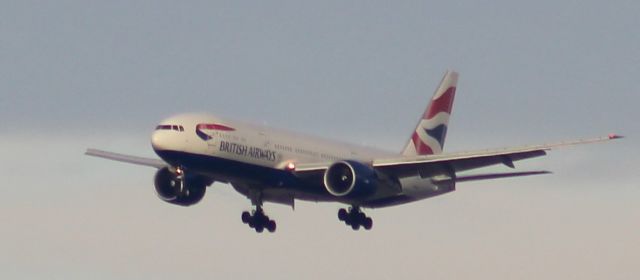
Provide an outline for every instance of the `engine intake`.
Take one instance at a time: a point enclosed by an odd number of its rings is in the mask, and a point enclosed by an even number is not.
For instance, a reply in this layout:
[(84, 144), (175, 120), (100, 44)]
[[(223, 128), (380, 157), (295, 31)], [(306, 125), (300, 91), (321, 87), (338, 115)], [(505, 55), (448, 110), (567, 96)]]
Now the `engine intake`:
[(184, 206), (189, 206), (198, 203), (204, 196), (206, 191), (206, 187), (214, 181), (201, 176), (185, 174), (179, 176), (166, 167), (157, 171), (154, 179), (155, 187), (158, 197), (166, 202), (177, 205)]
[(325, 171), (324, 178), (324, 184), (327, 191), (331, 194), (338, 197), (350, 197), (348, 198), (364, 197), (372, 194), (376, 191), (378, 178), (376, 173), (371, 167), (356, 161), (347, 160), (334, 163)]

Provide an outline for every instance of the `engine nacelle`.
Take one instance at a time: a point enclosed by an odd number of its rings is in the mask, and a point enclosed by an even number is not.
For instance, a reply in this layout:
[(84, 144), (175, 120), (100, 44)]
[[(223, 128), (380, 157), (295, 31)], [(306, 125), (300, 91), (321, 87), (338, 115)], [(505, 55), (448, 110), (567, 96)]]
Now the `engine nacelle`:
[(376, 191), (378, 183), (378, 177), (376, 173), (371, 167), (356, 161), (347, 160), (334, 163), (325, 171), (324, 178), (324, 184), (327, 191), (331, 194), (338, 197), (343, 197), (356, 198), (365, 197), (372, 194)]
[(212, 180), (199, 176), (191, 176), (187, 174), (179, 176), (166, 167), (157, 171), (154, 179), (155, 187), (158, 197), (166, 202), (182, 206), (189, 206), (198, 203), (204, 196), (206, 191), (206, 187), (212, 183)]

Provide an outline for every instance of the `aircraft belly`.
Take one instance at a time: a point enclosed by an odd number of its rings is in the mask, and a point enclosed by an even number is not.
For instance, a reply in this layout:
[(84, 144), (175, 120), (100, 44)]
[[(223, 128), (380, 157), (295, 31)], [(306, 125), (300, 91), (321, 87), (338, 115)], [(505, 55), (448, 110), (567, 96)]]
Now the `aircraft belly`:
[(437, 184), (430, 178), (423, 178), (416, 176), (399, 178), (401, 190), (387, 186), (380, 186), (379, 190), (374, 195), (364, 198), (356, 198), (338, 197), (330, 195), (323, 186), (322, 180), (314, 177), (300, 178), (287, 171), (219, 157), (175, 151), (157, 151), (160, 156), (168, 162), (175, 166), (182, 166), (188, 171), (192, 171), (212, 178), (219, 181), (230, 182), (237, 191), (245, 195), (250, 194), (246, 188), (237, 186), (247, 186), (262, 191), (264, 201), (278, 203), (293, 206), (293, 199), (308, 201), (321, 202), (331, 201), (368, 207), (382, 207), (406, 203), (442, 194), (455, 190), (453, 181), (439, 180)]
[(399, 178), (400, 183), (402, 187), (402, 191), (405, 196), (411, 197), (417, 200), (423, 199), (439, 195), (450, 192), (455, 190), (455, 180), (451, 179), (452, 180), (434, 180), (434, 177), (423, 178), (420, 176), (412, 176), (410, 177)]

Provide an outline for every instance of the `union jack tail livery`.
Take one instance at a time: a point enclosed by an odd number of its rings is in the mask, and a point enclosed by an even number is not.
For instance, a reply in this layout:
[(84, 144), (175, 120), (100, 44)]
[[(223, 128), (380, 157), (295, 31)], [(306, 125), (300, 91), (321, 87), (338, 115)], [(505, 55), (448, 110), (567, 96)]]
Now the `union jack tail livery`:
[(423, 155), (438, 154), (442, 153), (448, 125), (449, 118), (451, 114), (458, 78), (458, 73), (453, 71), (447, 71), (418, 124), (402, 153), (403, 156)]

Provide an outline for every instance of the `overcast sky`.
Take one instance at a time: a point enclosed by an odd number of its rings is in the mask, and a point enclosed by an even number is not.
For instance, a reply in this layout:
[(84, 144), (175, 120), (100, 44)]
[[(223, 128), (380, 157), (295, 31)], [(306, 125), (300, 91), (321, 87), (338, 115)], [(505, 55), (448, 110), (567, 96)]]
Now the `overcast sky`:
[[(640, 84), (640, 4), (636, 1), (534, 1), (530, 3), (499, 1), (198, 1), (3, 1), (0, 5), (0, 159), (0, 278), (7, 279), (420, 279), (637, 279), (640, 274), (640, 161), (638, 111)], [(266, 212), (279, 223), (277, 234), (256, 234), (240, 221), (240, 212), (250, 208), (250, 202), (226, 185), (214, 184), (201, 204), (184, 209), (157, 200), (152, 183), (155, 170), (83, 156), (87, 146), (153, 157), (148, 136), (158, 121), (178, 112), (203, 111), (399, 152), (446, 68), (461, 72), (445, 150), (454, 151), (529, 144), (618, 133), (629, 136), (622, 141), (553, 151), (550, 156), (516, 164), (522, 169), (550, 169), (554, 175), (459, 184), (455, 193), (403, 206), (365, 211), (374, 218), (374, 230), (354, 232), (336, 219), (338, 204), (297, 203), (296, 209), (267, 204)]]

